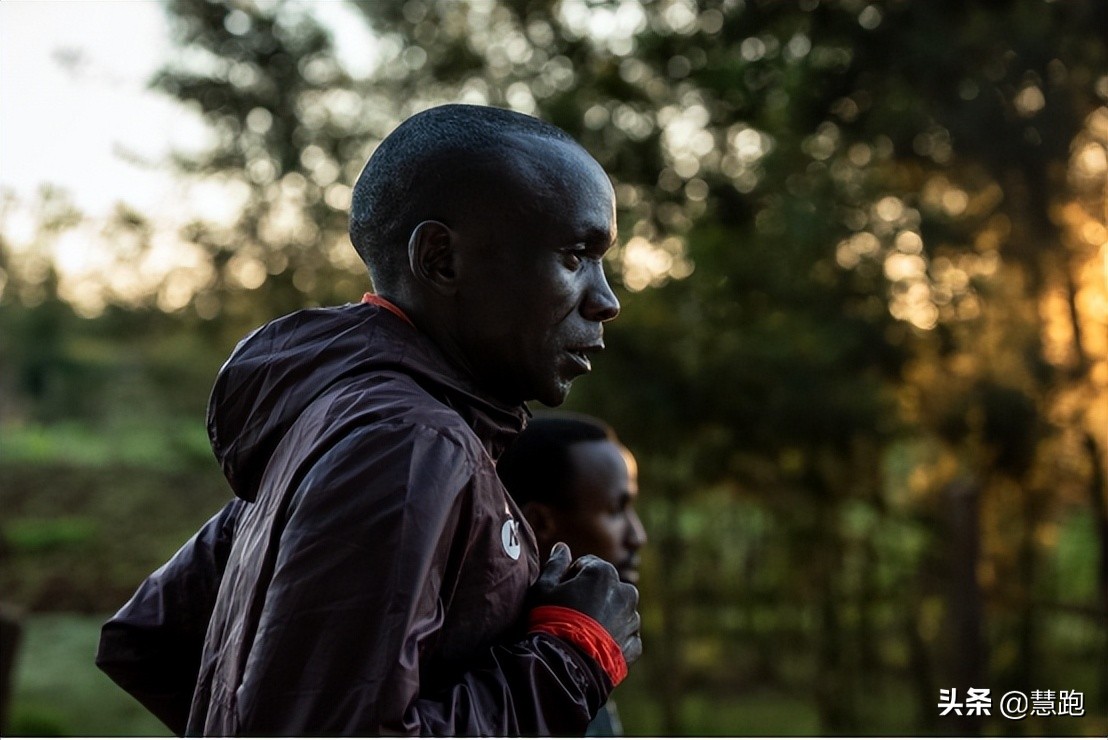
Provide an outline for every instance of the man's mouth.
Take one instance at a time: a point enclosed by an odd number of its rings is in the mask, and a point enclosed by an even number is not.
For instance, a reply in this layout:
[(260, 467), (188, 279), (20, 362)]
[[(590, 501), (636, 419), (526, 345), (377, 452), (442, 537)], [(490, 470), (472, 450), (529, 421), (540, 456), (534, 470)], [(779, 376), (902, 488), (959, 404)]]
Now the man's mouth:
[(591, 371), (591, 362), (586, 352), (582, 350), (567, 350), (567, 353), (587, 372)]
[(567, 354), (579, 364), (585, 372), (591, 372), (591, 365), (590, 354), (603, 350), (603, 343), (595, 345), (572, 347), (566, 349)]

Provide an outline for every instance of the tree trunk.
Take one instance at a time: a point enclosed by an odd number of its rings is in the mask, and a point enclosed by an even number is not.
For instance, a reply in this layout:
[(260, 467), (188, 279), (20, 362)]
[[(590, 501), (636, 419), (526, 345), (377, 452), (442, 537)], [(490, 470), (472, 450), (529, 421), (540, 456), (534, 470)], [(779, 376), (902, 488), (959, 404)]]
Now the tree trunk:
[(679, 577), (680, 564), (683, 554), (680, 536), (676, 529), (679, 511), (679, 500), (676, 493), (665, 497), (664, 529), (658, 533), (658, 546), (661, 593), (657, 594), (662, 621), (662, 633), (657, 646), (658, 656), (652, 678), (653, 694), (661, 709), (662, 722), (661, 735), (676, 736), (682, 734), (681, 709), (684, 678), (683, 664), (682, 611), (685, 602)]
[[(1101, 609), (1104, 623), (1108, 624), (1108, 504), (1105, 499), (1106, 479), (1104, 465), (1097, 442), (1092, 434), (1085, 432), (1084, 445), (1090, 460), (1092, 471), (1089, 487), (1090, 505), (1096, 525), (1099, 544), (1099, 567), (1097, 573), (1097, 583)], [(1108, 640), (1106, 640), (1100, 665), (1100, 682), (1101, 704), (1108, 705)]]
[[(968, 688), (985, 688), (984, 673), (986, 652), (983, 635), (982, 598), (977, 578), (977, 572), (980, 548), (979, 513), (980, 491), (975, 482), (961, 478), (950, 484), (946, 490), (950, 537), (950, 586), (948, 606), (953, 635), (950, 676), (959, 696), (964, 698)], [(982, 719), (980, 715), (946, 715), (954, 724), (958, 734), (968, 736), (981, 735)]]
[(936, 729), (938, 712), (936, 707), (938, 695), (927, 646), (920, 632), (919, 617), (922, 606), (922, 599), (914, 598), (911, 609), (905, 614), (904, 626), (906, 639), (908, 646), (912, 686), (916, 701), (916, 726), (921, 734), (931, 734)]
[(15, 668), (17, 663), (16, 658), (22, 633), (22, 621), (19, 614), (15, 610), (0, 605), (0, 734), (7, 734), (10, 729), (10, 703), (14, 688)]
[(1035, 582), (1038, 556), (1035, 533), (1040, 517), (1037, 502), (1041, 497), (1041, 492), (1024, 488), (1021, 493), (1023, 498), (1023, 530), (1020, 541), (1017, 561), (1018, 587), (1023, 596), (1019, 603), (1019, 617), (1017, 639), (1018, 655), (1014, 680), (1016, 686), (1038, 686), (1038, 628), (1035, 603)]

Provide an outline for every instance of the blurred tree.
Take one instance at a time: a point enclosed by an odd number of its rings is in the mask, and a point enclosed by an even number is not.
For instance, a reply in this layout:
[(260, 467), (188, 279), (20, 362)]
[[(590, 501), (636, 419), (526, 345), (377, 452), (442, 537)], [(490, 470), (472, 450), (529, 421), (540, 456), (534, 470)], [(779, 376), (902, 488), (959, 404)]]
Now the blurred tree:
[[(212, 376), (224, 359), (226, 348), (206, 339), (196, 318), (159, 310), (165, 286), (143, 278), (144, 269), (151, 251), (151, 226), (144, 217), (122, 206), (100, 224), (76, 210), (65, 192), (46, 187), (32, 203), (19, 203), (7, 193), (0, 209), (0, 419), (9, 427), (82, 423), (105, 433), (123, 426), (172, 426), (182, 417), (202, 418)], [(56, 267), (53, 257), (63, 250), (89, 250), (88, 237), (96, 230), (108, 238), (112, 250), (99, 254), (91, 273)], [(9, 217), (18, 210), (31, 229), (27, 239), (13, 244), (5, 235)]]
[[(1096, 3), (841, 3), (527, 3), (469, 4), (413, 1), (402, 4), (358, 4), (395, 52), (377, 83), (397, 88), (413, 110), (443, 98), (488, 102), (537, 113), (577, 135), (613, 174), (629, 239), (615, 259), (625, 286), (633, 290), (693, 274), (639, 299), (627, 297), (623, 319), (612, 327), (611, 377), (636, 377), (634, 385), (584, 384), (573, 400), (623, 423), (660, 475), (647, 478), (670, 499), (659, 532), (668, 643), (680, 644), (683, 605), (701, 584), (683, 562), (711, 562), (712, 551), (690, 554), (677, 503), (713, 481), (763, 497), (792, 532), (798, 602), (816, 605), (822, 715), (828, 732), (860, 728), (852, 678), (872, 639), (864, 598), (851, 635), (843, 623), (859, 575), (851, 573), (846, 501), (885, 514), (877, 472), (887, 444), (906, 427), (950, 441), (957, 467), (980, 487), (988, 516), (967, 513), (986, 528), (981, 562), (954, 563), (976, 588), (979, 569), (995, 574), (980, 585), (1017, 603), (1016, 659), (993, 676), (1005, 685), (1031, 685), (1037, 680), (1035, 606), (1041, 536), (1084, 485), (1103, 529), (1103, 439), (1095, 439), (1096, 419), (1071, 398), (1104, 398), (1103, 341), (1095, 364), (1082, 357), (1083, 320), (1104, 334), (1105, 311), (1077, 305), (1079, 279), (1106, 240), (1094, 192), (1104, 193), (1103, 136), (1096, 132), (1108, 93), (1104, 6)], [(984, 628), (978, 623), (957, 631), (948, 676), (985, 683)], [(1058, 311), (1071, 322), (1072, 352), (1046, 346), (1039, 314)], [(680, 694), (682, 659), (669, 651), (657, 674), (660, 698)], [(940, 392), (947, 416), (920, 407), (896, 417), (887, 401)], [(931, 375), (935, 383), (901, 383), (905, 357)], [(1084, 191), (1066, 180), (1077, 150), (1088, 165)], [(1068, 236), (1055, 214), (1077, 205), (1079, 237)], [(729, 583), (708, 589), (714, 609), (736, 598)], [(666, 732), (677, 732), (676, 699), (669, 698)], [(952, 620), (966, 592), (948, 592)], [(978, 527), (949, 531), (975, 541)], [(946, 498), (931, 496), (929, 507), (951, 506)], [(948, 485), (939, 477), (928, 486), (937, 494)], [(979, 551), (968, 539), (956, 552)], [(1089, 473), (1076, 461), (1088, 452)]]
[(220, 179), (227, 195), (242, 202), (239, 219), (228, 227), (199, 222), (185, 229), (184, 237), (208, 252), (214, 269), (210, 280), (197, 294), (191, 306), (204, 319), (219, 315), (226, 330), (237, 332), (311, 302), (335, 303), (358, 299), (365, 286), (363, 271), (345, 236), (351, 184), (375, 141), (372, 135), (392, 121), (383, 97), (358, 94), (336, 56), (329, 36), (304, 8), (288, 3), (215, 3), (204, 0), (173, 0), (167, 6), (183, 53), (154, 79), (152, 85), (197, 109), (212, 125), (216, 140), (211, 148), (197, 155), (178, 155), (176, 162), (181, 171)]
[(352, 79), (308, 4), (172, 0), (168, 5), (183, 53), (153, 84), (202, 111), (217, 135), (209, 152), (177, 161), (182, 170), (220, 178), (244, 206), (233, 226), (193, 223), (184, 235), (207, 254), (213, 268), (182, 319), (215, 329), (225, 344), (250, 326), (299, 305), (355, 300), (365, 280), (344, 235), (350, 186), (371, 149), (394, 122), (431, 104), (452, 100), (507, 106), (551, 120), (581, 140), (613, 176), (624, 242), (610, 257), (625, 306), (595, 377), (578, 385), (569, 403), (609, 418), (643, 461), (642, 479), (655, 549), (644, 586), (645, 625), (658, 648), (644, 660), (665, 735), (689, 731), (684, 696), (762, 682), (816, 698), (824, 733), (859, 733), (876, 725), (886, 675), (904, 682), (916, 698), (916, 724), (891, 726), (908, 734), (935, 723), (937, 687), (970, 681), (999, 688), (1046, 685), (1039, 643), (1054, 594), (1043, 564), (1067, 510), (1091, 511), (1100, 534), (1101, 649), (1108, 598), (1108, 538), (1103, 471), (1108, 383), (1108, 309), (1095, 261), (1108, 239), (1103, 195), (1108, 145), (1107, 7), (1094, 1), (1002, 0), (994, 3), (734, 0), (420, 1), (350, 3), (376, 32), (378, 65), (371, 79)]

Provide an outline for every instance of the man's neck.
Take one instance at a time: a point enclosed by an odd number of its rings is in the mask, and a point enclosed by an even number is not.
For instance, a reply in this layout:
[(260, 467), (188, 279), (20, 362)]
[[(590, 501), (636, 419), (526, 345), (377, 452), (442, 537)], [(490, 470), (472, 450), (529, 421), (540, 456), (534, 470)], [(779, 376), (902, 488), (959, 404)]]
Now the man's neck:
[(475, 387), (481, 389), (482, 393), (506, 407), (515, 407), (524, 405), (524, 400), (505, 398), (495, 390), (481, 383), (467, 354), (449, 329), (451, 319), (449, 309), (442, 307), (427, 307), (420, 301), (392, 292), (377, 295), (397, 308), (416, 329), (430, 338), (450, 364), (472, 381)]

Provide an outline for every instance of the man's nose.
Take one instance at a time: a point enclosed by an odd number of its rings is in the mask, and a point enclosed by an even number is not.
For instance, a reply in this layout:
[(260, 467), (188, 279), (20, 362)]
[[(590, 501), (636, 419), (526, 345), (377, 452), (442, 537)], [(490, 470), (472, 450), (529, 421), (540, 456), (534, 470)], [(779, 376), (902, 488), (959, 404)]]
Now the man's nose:
[(629, 523), (628, 538), (628, 545), (637, 550), (646, 544), (648, 537), (641, 519), (635, 511), (631, 511), (628, 516)]
[(614, 319), (620, 313), (620, 304), (605, 275), (602, 265), (597, 265), (587, 290), (582, 307), (582, 314), (588, 319), (599, 322), (605, 322)]

